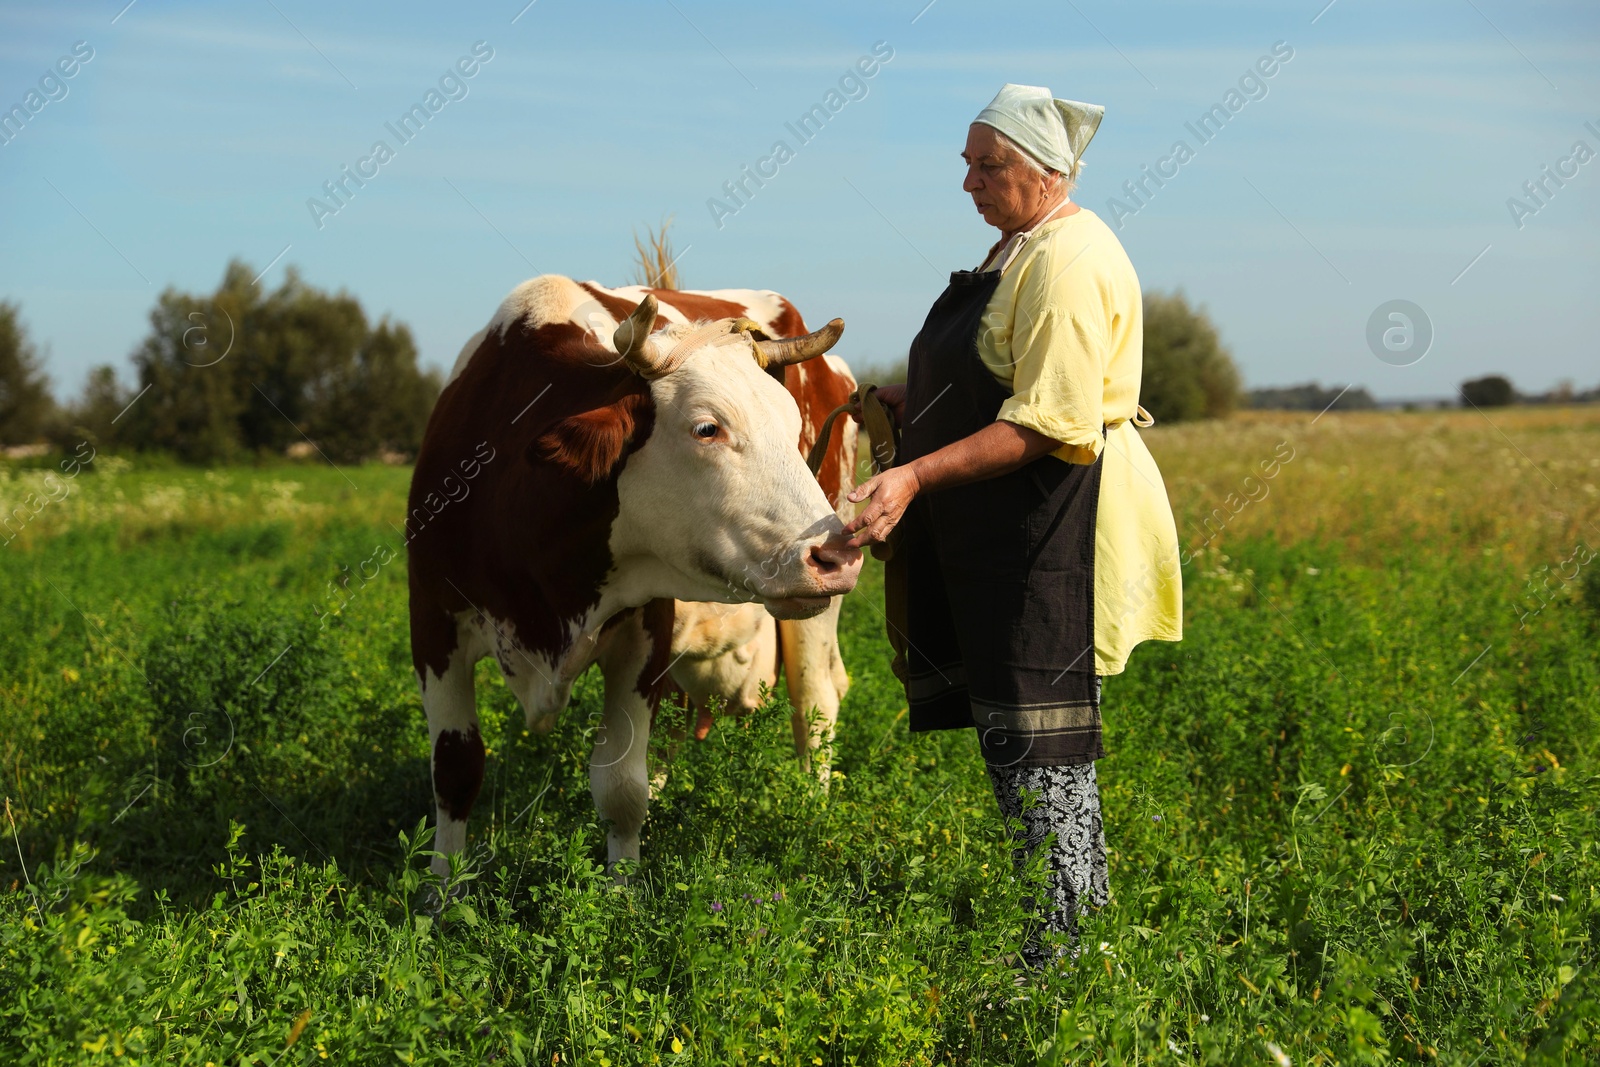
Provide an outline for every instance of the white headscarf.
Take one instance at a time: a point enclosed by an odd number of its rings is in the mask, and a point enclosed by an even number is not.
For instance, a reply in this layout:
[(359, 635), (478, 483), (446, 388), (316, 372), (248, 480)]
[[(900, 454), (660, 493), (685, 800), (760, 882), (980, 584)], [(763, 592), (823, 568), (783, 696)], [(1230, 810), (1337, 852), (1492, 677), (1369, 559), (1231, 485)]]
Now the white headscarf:
[(1036, 160), (1049, 169), (1070, 175), (1094, 135), (1104, 114), (1104, 106), (1054, 98), (1048, 88), (1007, 83), (973, 121), (988, 125), (1004, 134)]

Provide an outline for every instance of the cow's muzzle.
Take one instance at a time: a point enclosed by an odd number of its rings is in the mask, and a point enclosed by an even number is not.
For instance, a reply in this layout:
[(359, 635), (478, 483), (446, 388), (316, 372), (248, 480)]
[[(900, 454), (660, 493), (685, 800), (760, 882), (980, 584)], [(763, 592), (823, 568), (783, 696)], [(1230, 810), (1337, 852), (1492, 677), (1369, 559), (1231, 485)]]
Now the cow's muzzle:
[(848, 539), (842, 532), (830, 536), (826, 541), (811, 546), (804, 557), (806, 575), (827, 588), (827, 596), (841, 595), (854, 589), (862, 563), (862, 552), (848, 544)]
[(764, 598), (765, 607), (777, 618), (796, 619), (811, 617), (826, 609), (831, 598), (853, 591), (863, 562), (860, 550), (849, 546), (843, 533), (831, 535), (826, 541), (808, 546), (802, 558), (802, 581), (794, 596)]

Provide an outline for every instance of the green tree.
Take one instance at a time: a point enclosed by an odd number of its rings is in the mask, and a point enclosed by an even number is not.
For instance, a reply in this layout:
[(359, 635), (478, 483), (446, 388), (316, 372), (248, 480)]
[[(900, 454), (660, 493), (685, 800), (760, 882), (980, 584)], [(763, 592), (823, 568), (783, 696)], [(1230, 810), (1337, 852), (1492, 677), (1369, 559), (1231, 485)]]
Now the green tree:
[[(240, 366), (250, 381), (242, 383), (240, 424), (245, 443), (250, 450), (277, 453), (309, 436), (314, 440), (328, 427), (315, 416), (325, 397), (347, 390), (369, 328), (359, 301), (347, 293), (329, 294), (307, 286), (291, 267), (281, 287), (247, 313), (242, 339), (245, 357)], [(346, 460), (360, 459), (360, 455), (344, 454)]]
[(1507, 406), (1514, 402), (1516, 395), (1513, 385), (1505, 376), (1491, 375), (1463, 382), (1460, 387), (1460, 394), (1465, 404), (1480, 407), (1494, 407)]
[(120, 381), (114, 367), (106, 364), (91, 369), (80, 398), (72, 405), (70, 412), (72, 420), (99, 441), (109, 443), (115, 438), (114, 422), (132, 399), (132, 395)]
[(243, 407), (238, 370), (242, 359), (237, 329), (243, 319), (240, 297), (225, 284), (214, 297), (199, 297), (172, 289), (162, 292), (150, 314), (151, 331), (133, 355), (141, 396), (123, 420), (127, 425), (123, 438), (136, 447), (170, 452), (183, 460), (198, 463), (224, 461), (238, 455), (245, 448), (239, 422)]
[(54, 423), (50, 433), (51, 440), (61, 452), (72, 453), (80, 443), (87, 441), (99, 449), (117, 442), (118, 417), (134, 397), (119, 380), (115, 368), (109, 365), (101, 365), (91, 369), (80, 396), (64, 408)]
[(139, 446), (167, 450), (190, 462), (214, 462), (251, 454), (281, 454), (288, 446), (309, 438), (339, 462), (356, 462), (386, 450), (415, 451), (441, 382), (418, 368), (416, 347), (407, 327), (384, 319), (372, 328), (358, 301), (346, 291), (332, 294), (307, 285), (292, 266), (279, 288), (267, 294), (254, 284), (247, 264), (231, 262), (217, 290), (208, 296), (164, 291), (151, 315), (151, 332), (134, 356), (141, 388), (150, 387), (126, 419), (126, 439)]
[(366, 336), (351, 358), (319, 379), (317, 392), (308, 414), (308, 433), (336, 460), (354, 460), (387, 452), (414, 453), (419, 448), (427, 420), (442, 384), (436, 372), (421, 373), (417, 365), (417, 349), (408, 327), (383, 319)]
[(20, 308), (15, 304), (0, 300), (0, 444), (23, 444), (35, 442), (49, 426), (55, 413), (55, 405), (39, 353), (29, 338), (20, 320)]
[(1240, 376), (1232, 358), (1222, 344), (1216, 328), (1204, 311), (1191, 307), (1181, 292), (1169, 294), (1154, 292), (1145, 294), (1143, 372), (1140, 403), (1160, 421), (1172, 422), (1225, 416), (1237, 406), (1241, 392)]

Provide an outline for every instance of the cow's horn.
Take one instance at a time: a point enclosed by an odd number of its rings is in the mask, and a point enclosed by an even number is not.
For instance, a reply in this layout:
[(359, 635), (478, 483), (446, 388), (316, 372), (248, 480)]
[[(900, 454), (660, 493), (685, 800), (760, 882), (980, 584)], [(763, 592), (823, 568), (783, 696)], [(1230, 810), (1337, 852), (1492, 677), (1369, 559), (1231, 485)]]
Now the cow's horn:
[(759, 340), (752, 343), (764, 366), (793, 364), (802, 362), (824, 354), (838, 342), (844, 330), (844, 323), (842, 319), (835, 318), (820, 329), (803, 337), (780, 340)]
[(635, 372), (647, 377), (657, 376), (659, 355), (650, 341), (650, 336), (658, 311), (657, 300), (651, 295), (647, 294), (628, 317), (616, 329), (613, 336), (614, 347), (619, 355)]

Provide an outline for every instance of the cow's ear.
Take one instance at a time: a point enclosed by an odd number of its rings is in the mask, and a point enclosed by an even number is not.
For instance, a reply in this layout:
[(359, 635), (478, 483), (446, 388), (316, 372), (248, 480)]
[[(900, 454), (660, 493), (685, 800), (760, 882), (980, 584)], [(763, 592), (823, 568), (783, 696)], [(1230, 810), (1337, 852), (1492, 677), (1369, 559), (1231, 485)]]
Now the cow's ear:
[(653, 415), (648, 395), (631, 394), (617, 402), (571, 416), (557, 423), (529, 446), (527, 456), (530, 462), (554, 463), (592, 486), (608, 477), (627, 453), (630, 444), (648, 435)]

